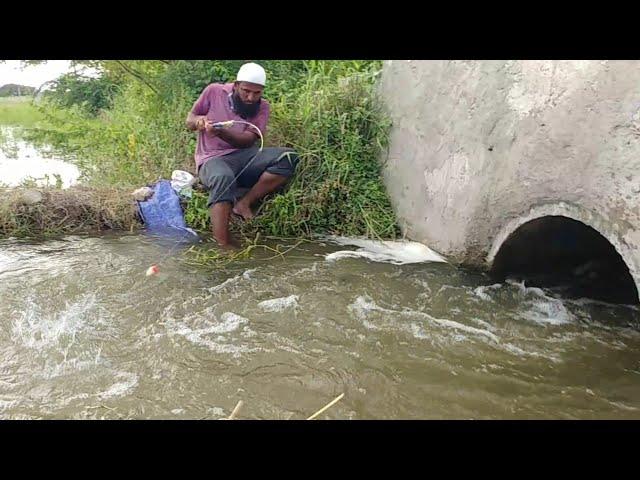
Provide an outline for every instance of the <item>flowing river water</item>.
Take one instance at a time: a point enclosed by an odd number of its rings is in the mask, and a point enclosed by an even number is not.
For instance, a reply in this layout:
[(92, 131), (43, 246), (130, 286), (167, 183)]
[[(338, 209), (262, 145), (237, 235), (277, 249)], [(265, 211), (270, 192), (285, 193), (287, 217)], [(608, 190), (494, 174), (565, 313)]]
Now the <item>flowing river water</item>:
[(145, 277), (145, 269), (168, 252), (167, 243), (142, 234), (91, 237), (74, 236), (39, 243), (10, 239), (0, 243), (0, 417), (11, 418), (225, 418), (240, 399), (244, 404), (237, 418), (260, 419), (304, 419), (343, 392), (345, 396), (319, 418), (349, 419), (638, 418), (640, 409), (640, 313), (636, 307), (556, 298), (550, 292), (516, 283), (494, 284), (483, 274), (439, 262), (424, 262), (426, 248), (401, 241), (382, 249), (372, 242), (343, 239), (303, 244), (282, 259), (264, 251), (225, 267), (192, 266), (181, 248), (161, 263), (159, 276)]

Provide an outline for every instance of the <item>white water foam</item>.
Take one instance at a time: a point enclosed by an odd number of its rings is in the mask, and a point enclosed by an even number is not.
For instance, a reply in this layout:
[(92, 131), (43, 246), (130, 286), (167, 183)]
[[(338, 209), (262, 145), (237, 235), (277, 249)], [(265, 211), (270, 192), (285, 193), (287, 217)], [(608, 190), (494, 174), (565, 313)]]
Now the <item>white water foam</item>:
[(119, 381), (110, 386), (108, 389), (96, 395), (99, 399), (105, 399), (124, 396), (137, 386), (139, 378), (136, 374), (128, 372), (117, 372), (115, 375)]
[(0, 252), (0, 273), (5, 271), (10, 266), (16, 263), (17, 263), (16, 258), (10, 255)]
[(423, 328), (419, 325), (415, 323), (411, 323), (410, 328), (411, 328), (411, 332), (414, 337), (420, 339), (427, 339), (430, 337), (429, 336)]
[(531, 309), (520, 314), (522, 318), (541, 324), (545, 324), (558, 325), (570, 323), (576, 319), (564, 305), (561, 300), (543, 296), (538, 299), (530, 300), (524, 303)]
[(6, 400), (0, 399), (0, 412), (2, 412), (7, 409), (11, 408), (19, 404), (19, 400)]
[(216, 332), (221, 333), (226, 333), (234, 331), (238, 329), (240, 325), (248, 323), (248, 319), (232, 312), (224, 312), (221, 316), (222, 324), (218, 326)]
[(470, 320), (480, 325), (489, 331), (494, 330), (494, 328), (491, 324), (476, 317), (470, 317)]
[(299, 297), (296, 295), (291, 295), (291, 296), (272, 299), (263, 301), (257, 304), (259, 305), (257, 306), (268, 312), (278, 312), (288, 308), (297, 306)]
[(31, 298), (27, 299), (24, 309), (12, 324), (12, 339), (17, 343), (29, 348), (38, 350), (58, 346), (64, 339), (74, 343), (76, 334), (81, 331), (90, 317), (89, 313), (96, 305), (96, 294), (89, 294), (82, 297), (77, 301), (67, 305), (63, 311), (56, 314), (44, 313), (36, 301)]
[[(226, 338), (220, 334), (228, 334), (238, 330), (240, 326), (248, 323), (248, 319), (245, 318), (232, 312), (226, 312), (221, 315), (221, 321), (218, 321), (212, 311), (214, 306), (207, 308), (202, 312), (185, 317), (183, 321), (177, 321), (173, 318), (167, 317), (166, 326), (170, 334), (176, 334), (182, 336), (195, 345), (203, 346), (217, 353), (231, 354), (235, 357), (241, 356), (239, 354), (260, 350), (256, 348), (251, 348), (244, 345), (235, 345), (226, 343)], [(204, 323), (204, 326), (198, 328), (190, 325), (193, 324), (197, 325)], [(214, 340), (209, 337), (213, 335), (217, 335)]]
[(220, 417), (224, 417), (226, 416), (225, 412), (222, 408), (218, 407), (211, 407), (207, 409), (207, 412), (212, 415), (214, 415)]
[(610, 404), (623, 410), (632, 411), (636, 411), (639, 409), (638, 408), (627, 405), (621, 402), (619, 402), (607, 400), (609, 404)]
[(498, 289), (502, 284), (494, 284), (488, 286), (486, 285), (480, 286), (474, 289), (473, 292), (476, 296), (483, 300), (492, 302), (493, 298), (486, 291)]
[(364, 239), (341, 237), (329, 237), (329, 240), (340, 245), (361, 247), (355, 251), (348, 250), (335, 252), (324, 256), (326, 261), (334, 261), (346, 258), (365, 258), (375, 262), (384, 262), (398, 265), (429, 262), (439, 262), (446, 263), (447, 261), (440, 255), (421, 243), (406, 241), (376, 241)]
[(207, 289), (208, 292), (213, 294), (214, 293), (222, 290), (228, 286), (230, 286), (234, 284), (244, 276), (238, 275), (237, 276), (229, 278), (222, 283), (218, 285), (211, 287)]
[(252, 274), (257, 271), (257, 268), (252, 268), (254, 269), (249, 269), (244, 272), (243, 271), (242, 277), (247, 280), (249, 280), (252, 278)]
[(306, 267), (299, 270), (291, 273), (290, 275), (293, 276), (301, 275), (307, 273), (314, 273), (314, 275), (317, 271), (318, 262), (313, 262), (313, 263), (311, 267)]
[[(388, 309), (378, 306), (372, 299), (361, 296), (359, 296), (349, 307), (363, 323), (366, 328), (374, 330), (380, 330), (381, 328), (367, 320), (368, 314), (373, 311), (377, 311), (389, 314), (407, 317), (416, 316), (444, 328), (451, 329), (485, 337), (499, 344), (499, 338), (494, 334), (486, 330), (481, 329), (462, 324), (451, 320), (436, 318), (426, 313), (413, 310), (403, 310), (401, 311)], [(428, 338), (428, 334), (417, 324), (406, 326), (399, 324), (395, 326), (408, 330), (415, 338)]]
[(72, 402), (76, 400), (85, 400), (91, 398), (97, 398), (103, 400), (105, 400), (117, 397), (122, 397), (130, 393), (137, 385), (140, 377), (136, 374), (131, 372), (120, 371), (113, 373), (113, 375), (117, 381), (105, 390), (93, 394), (85, 393), (81, 393), (70, 396), (62, 400), (58, 400), (56, 404), (57, 407), (67, 406)]
[(576, 318), (566, 307), (563, 300), (548, 296), (541, 288), (535, 287), (526, 287), (523, 281), (516, 281), (508, 278), (505, 282), (518, 288), (520, 296), (524, 299), (523, 306), (527, 310), (520, 313), (520, 317), (539, 324), (560, 325), (574, 322)]
[(499, 343), (499, 338), (494, 334), (486, 330), (468, 326), (457, 322), (445, 319), (439, 319), (431, 316), (427, 314), (424, 314), (427, 318), (443, 327), (452, 329), (459, 330), (478, 335), (485, 336), (494, 342)]
[(561, 360), (556, 356), (522, 349), (510, 343), (506, 343), (501, 345), (506, 351), (514, 355), (519, 356), (525, 356), (541, 358), (545, 358), (557, 363)]

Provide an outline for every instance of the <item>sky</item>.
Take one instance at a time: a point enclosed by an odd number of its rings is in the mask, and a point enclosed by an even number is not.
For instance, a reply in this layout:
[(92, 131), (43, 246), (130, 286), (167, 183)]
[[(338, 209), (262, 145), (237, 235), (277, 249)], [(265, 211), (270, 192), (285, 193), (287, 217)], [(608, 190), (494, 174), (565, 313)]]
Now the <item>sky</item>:
[(69, 70), (70, 64), (70, 60), (54, 60), (48, 61), (44, 64), (22, 68), (20, 60), (8, 60), (0, 64), (0, 86), (10, 83), (29, 86), (38, 87), (47, 81), (53, 80)]

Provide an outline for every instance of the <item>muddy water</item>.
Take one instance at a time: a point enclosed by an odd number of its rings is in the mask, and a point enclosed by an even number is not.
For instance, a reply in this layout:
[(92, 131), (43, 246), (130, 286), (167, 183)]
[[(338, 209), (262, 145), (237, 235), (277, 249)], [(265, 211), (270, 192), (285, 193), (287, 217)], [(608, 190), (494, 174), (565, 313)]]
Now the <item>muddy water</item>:
[(144, 235), (73, 237), (41, 243), (7, 240), (0, 243), (0, 418), (225, 418), (240, 399), (245, 403), (237, 417), (249, 419), (304, 419), (343, 392), (345, 397), (319, 417), (330, 419), (423, 419), (640, 418), (640, 313), (637, 308), (553, 297), (550, 292), (513, 283), (494, 285), (486, 276), (449, 265), (416, 244), (392, 244), (382, 248), (368, 242), (341, 240), (341, 245), (328, 241), (302, 245), (283, 260), (266, 251), (222, 269), (190, 265), (179, 248), (160, 264), (160, 276), (144, 277), (145, 269), (168, 252), (170, 245)]

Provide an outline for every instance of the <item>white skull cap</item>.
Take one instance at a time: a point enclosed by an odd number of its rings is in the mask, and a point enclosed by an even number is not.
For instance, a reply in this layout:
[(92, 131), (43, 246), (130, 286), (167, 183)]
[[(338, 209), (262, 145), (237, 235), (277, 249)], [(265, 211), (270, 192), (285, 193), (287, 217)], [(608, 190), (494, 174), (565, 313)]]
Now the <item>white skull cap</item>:
[(238, 72), (237, 76), (236, 81), (241, 81), (253, 83), (258, 85), (265, 86), (266, 82), (266, 73), (264, 69), (259, 65), (255, 63), (247, 63), (242, 65)]

